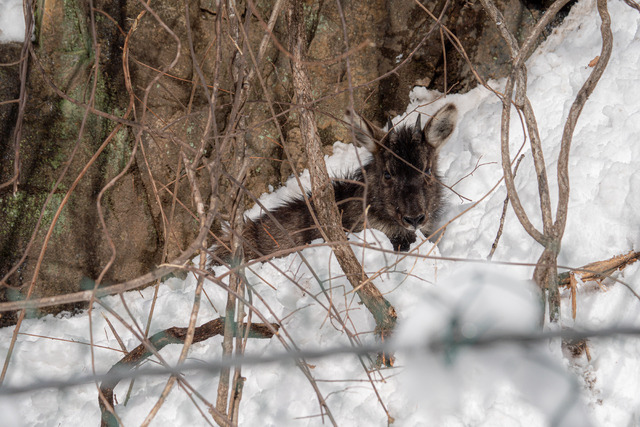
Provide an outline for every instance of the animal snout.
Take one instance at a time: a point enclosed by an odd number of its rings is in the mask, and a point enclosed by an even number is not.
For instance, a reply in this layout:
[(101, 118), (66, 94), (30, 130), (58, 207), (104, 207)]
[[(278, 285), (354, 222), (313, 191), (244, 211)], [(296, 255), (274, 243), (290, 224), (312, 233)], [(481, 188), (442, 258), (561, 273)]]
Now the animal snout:
[(410, 226), (416, 229), (420, 227), (425, 221), (426, 216), (424, 215), (426, 214), (421, 214), (417, 216), (403, 216), (403, 220), (405, 224)]

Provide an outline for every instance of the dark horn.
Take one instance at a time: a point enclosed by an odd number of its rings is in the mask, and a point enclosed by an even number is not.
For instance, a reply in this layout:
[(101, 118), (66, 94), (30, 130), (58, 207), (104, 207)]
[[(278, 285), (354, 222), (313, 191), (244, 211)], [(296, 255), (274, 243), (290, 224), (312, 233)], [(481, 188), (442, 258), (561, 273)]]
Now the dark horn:
[(421, 121), (421, 116), (419, 112), (418, 115), (418, 116), (414, 126), (414, 133), (418, 134), (422, 132)]

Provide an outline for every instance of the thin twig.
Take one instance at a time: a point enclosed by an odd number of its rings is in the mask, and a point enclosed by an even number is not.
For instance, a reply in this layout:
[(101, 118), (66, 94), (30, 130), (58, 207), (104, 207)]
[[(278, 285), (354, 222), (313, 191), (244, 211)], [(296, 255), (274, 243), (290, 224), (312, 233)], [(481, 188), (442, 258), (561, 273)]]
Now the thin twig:
[[(490, 251), (489, 255), (486, 257), (489, 262), (493, 257), (494, 253), (497, 248), (500, 239), (502, 234), (508, 206), (509, 202), (509, 195), (507, 194), (503, 204), (503, 208), (499, 223), (499, 228), (495, 239)], [(515, 177), (519, 166), (524, 157), (523, 153), (518, 159), (515, 166), (514, 171), (514, 179)]]

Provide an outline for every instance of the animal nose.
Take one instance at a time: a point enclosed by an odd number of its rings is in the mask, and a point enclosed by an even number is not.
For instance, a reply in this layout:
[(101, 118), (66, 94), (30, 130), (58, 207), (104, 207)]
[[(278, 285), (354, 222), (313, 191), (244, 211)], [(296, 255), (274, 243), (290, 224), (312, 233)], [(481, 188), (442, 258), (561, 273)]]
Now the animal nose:
[(423, 222), (424, 224), (425, 217), (424, 213), (420, 215), (414, 217), (404, 216), (403, 219), (407, 224), (414, 227), (414, 228), (418, 228)]

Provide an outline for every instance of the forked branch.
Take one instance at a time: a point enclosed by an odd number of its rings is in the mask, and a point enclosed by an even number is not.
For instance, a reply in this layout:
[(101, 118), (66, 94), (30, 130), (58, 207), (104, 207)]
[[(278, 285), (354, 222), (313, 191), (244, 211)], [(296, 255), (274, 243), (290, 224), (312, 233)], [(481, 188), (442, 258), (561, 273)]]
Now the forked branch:
[[(481, 0), (483, 6), (495, 23), (511, 52), (513, 68), (507, 81), (504, 93), (501, 130), (501, 144), (503, 171), (508, 194), (518, 219), (529, 235), (544, 247), (534, 272), (534, 279), (539, 286), (548, 292), (550, 320), (556, 323), (560, 318), (560, 299), (557, 286), (557, 256), (559, 252), (567, 218), (567, 210), (570, 190), (568, 168), (568, 160), (572, 137), (578, 118), (587, 99), (594, 89), (608, 63), (611, 54), (612, 38), (606, 0), (598, 0), (597, 7), (601, 18), (602, 50), (599, 60), (591, 74), (577, 94), (564, 127), (558, 164), (558, 182), (559, 200), (557, 205), (555, 223), (552, 218), (546, 166), (534, 111), (526, 95), (526, 71), (525, 62), (533, 50), (543, 30), (569, 0), (557, 0), (551, 5), (519, 49), (515, 39), (505, 26), (503, 16), (490, 0)], [(515, 186), (509, 147), (509, 130), (512, 103), (523, 112), (531, 145), (538, 183), (543, 226), (542, 232), (535, 228), (524, 209)], [(515, 102), (513, 99), (515, 88)]]

